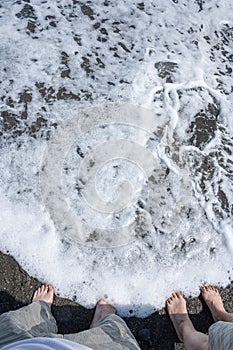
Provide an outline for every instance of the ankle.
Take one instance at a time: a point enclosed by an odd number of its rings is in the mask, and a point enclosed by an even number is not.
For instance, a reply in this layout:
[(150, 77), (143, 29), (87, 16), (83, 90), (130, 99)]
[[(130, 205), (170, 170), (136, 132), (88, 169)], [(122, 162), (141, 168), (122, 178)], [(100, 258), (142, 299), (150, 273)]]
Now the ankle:
[(196, 331), (188, 315), (187, 314), (187, 318), (185, 317), (181, 322), (180, 320), (179, 328), (181, 337), (183, 342), (184, 342), (187, 337), (188, 336), (192, 333)]
[(217, 310), (219, 311), (215, 312), (213, 316), (215, 321), (217, 322), (218, 321), (229, 321), (227, 320), (232, 319), (233, 322), (233, 315), (228, 313), (225, 309), (221, 309), (223, 310)]

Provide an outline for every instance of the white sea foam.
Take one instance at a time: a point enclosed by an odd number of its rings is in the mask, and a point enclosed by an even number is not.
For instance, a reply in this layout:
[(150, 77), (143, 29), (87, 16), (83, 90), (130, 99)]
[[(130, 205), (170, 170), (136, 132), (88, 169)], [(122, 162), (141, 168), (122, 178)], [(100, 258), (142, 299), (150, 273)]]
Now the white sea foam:
[(233, 178), (232, 101), (233, 4), (228, 0), (202, 2), (185, 0), (169, 1), (103, 1), (77, 2), (62, 0), (55, 2), (38, 0), (16, 1), (7, 0), (1, 6), (0, 28), (2, 35), (0, 46), (2, 114), (1, 120), (0, 205), (0, 250), (14, 256), (31, 275), (53, 284), (60, 295), (71, 298), (88, 307), (93, 306), (99, 298), (104, 296), (117, 307), (120, 314), (145, 316), (164, 305), (164, 300), (173, 290), (182, 289), (186, 295), (198, 295), (200, 285), (206, 282), (226, 286), (233, 276), (232, 182)]

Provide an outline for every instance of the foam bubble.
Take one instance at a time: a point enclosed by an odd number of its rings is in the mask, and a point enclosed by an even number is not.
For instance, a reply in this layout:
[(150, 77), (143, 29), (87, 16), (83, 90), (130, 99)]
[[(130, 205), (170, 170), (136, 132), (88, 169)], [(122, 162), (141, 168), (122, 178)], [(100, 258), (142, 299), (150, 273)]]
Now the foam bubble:
[(207, 283), (226, 285), (232, 277), (232, 175), (232, 92), (232, 3), (225, 0), (208, 2), (164, 1), (138, 3), (121, 1), (92, 1), (86, 4), (62, 0), (57, 3), (35, 0), (28, 2), (5, 1), (1, 8), (0, 24), (3, 35), (0, 45), (2, 113), (1, 119), (0, 206), (1, 210), (0, 249), (14, 256), (31, 275), (54, 285), (57, 293), (89, 307), (93, 306), (99, 298), (104, 296), (117, 307), (120, 314), (145, 316), (164, 305), (165, 298), (174, 290), (181, 289), (187, 295), (198, 295), (200, 284)]

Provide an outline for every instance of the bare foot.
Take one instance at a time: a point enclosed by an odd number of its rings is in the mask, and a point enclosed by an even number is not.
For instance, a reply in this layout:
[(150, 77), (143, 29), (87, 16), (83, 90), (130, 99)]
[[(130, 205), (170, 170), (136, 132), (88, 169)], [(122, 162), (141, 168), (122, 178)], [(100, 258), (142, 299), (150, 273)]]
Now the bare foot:
[(36, 290), (33, 297), (32, 302), (39, 301), (43, 301), (50, 305), (53, 303), (54, 293), (54, 288), (50, 285), (42, 285), (41, 287)]
[(231, 314), (227, 313), (224, 307), (221, 296), (216, 288), (210, 285), (209, 286), (205, 286), (201, 288), (203, 298), (210, 310), (213, 317), (215, 321), (226, 321), (231, 322), (233, 321), (233, 317)]
[(177, 292), (175, 293), (174, 293), (167, 299), (166, 304), (168, 313), (176, 331), (179, 338), (182, 342), (184, 341), (183, 337), (184, 329), (185, 327), (191, 330), (192, 331), (194, 330), (193, 326), (187, 312), (186, 302), (184, 298), (183, 297), (181, 292)]
[(110, 304), (109, 304), (103, 299), (101, 299), (97, 302), (95, 312), (91, 325), (90, 324), (90, 328), (96, 327), (95, 326), (97, 323), (99, 321), (105, 317), (111, 314), (115, 314), (116, 313), (116, 309)]

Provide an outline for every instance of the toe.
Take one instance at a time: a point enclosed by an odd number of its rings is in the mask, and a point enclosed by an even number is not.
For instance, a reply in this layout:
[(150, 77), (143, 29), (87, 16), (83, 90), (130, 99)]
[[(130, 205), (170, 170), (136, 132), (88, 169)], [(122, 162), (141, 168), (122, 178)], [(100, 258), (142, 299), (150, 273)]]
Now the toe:
[(181, 292), (179, 291), (177, 292), (176, 293), (177, 297), (179, 298), (183, 298), (183, 296)]
[(54, 289), (52, 285), (48, 285), (48, 292), (54, 292)]
[(209, 287), (211, 286), (205, 286), (201, 287), (201, 289), (202, 293), (205, 293), (209, 291)]
[(206, 292), (205, 291), (205, 288), (207, 287), (203, 286), (200, 288), (202, 293)]

